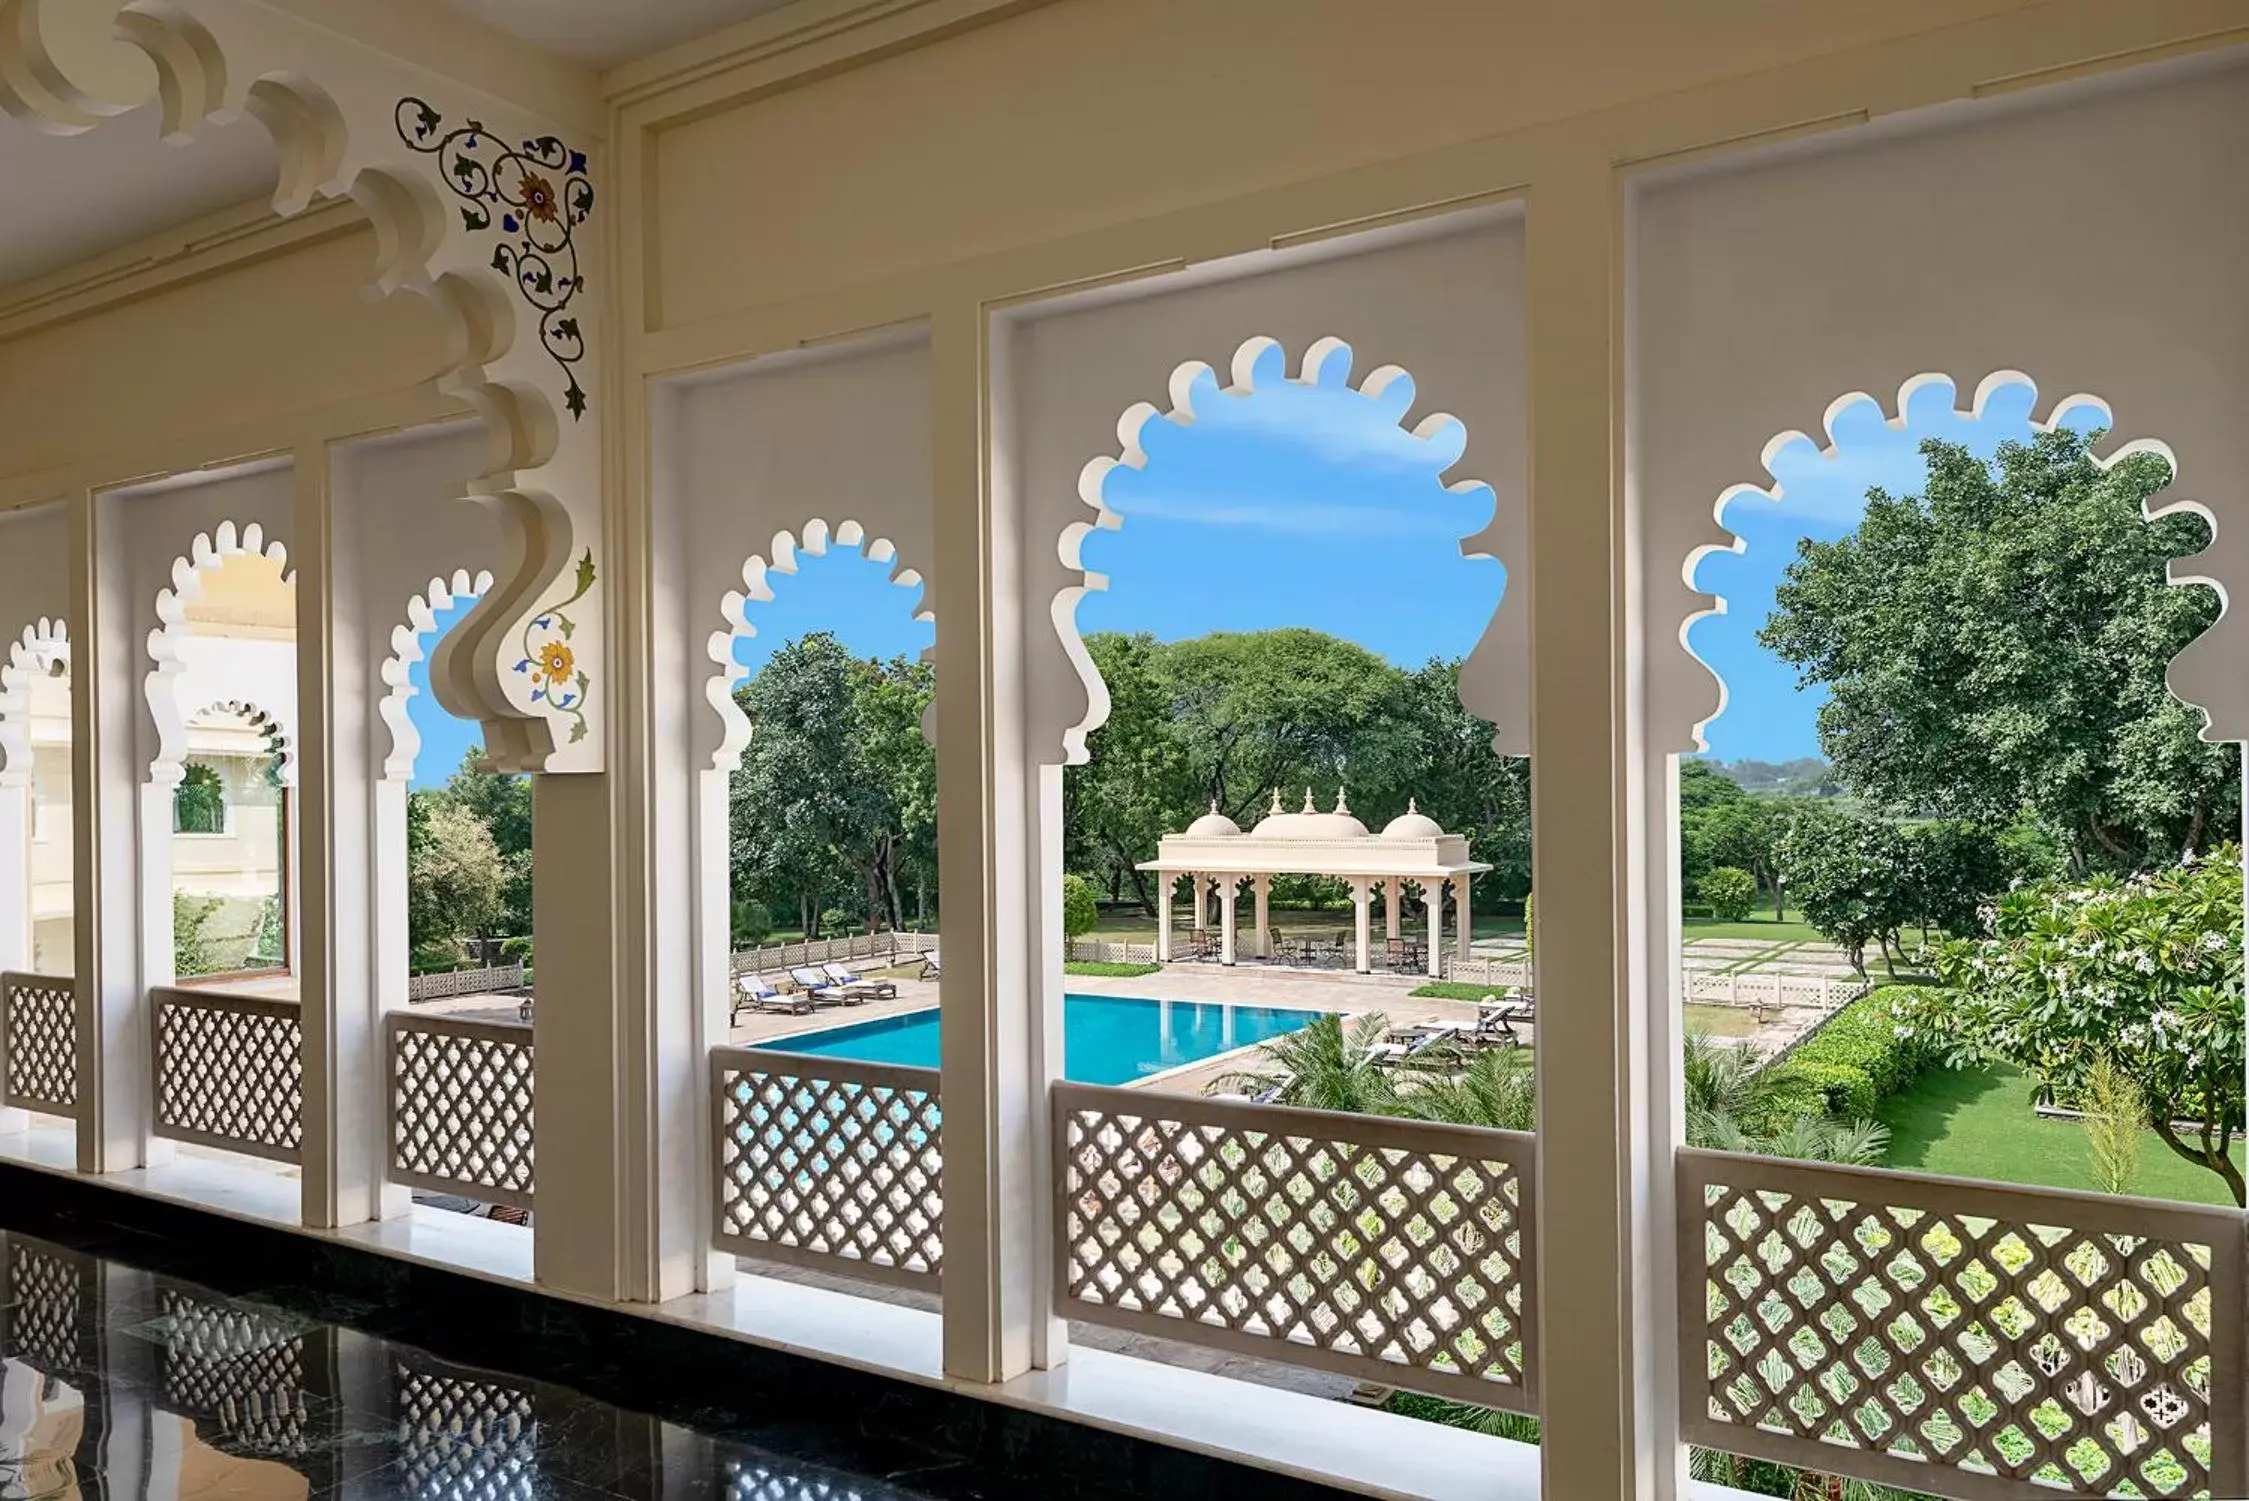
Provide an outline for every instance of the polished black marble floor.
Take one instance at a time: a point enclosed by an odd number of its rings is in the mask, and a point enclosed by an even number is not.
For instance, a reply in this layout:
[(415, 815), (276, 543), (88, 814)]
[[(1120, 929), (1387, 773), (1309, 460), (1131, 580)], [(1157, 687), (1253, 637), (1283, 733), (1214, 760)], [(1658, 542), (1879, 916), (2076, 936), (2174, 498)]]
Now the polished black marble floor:
[(493, 1368), (465, 1364), (353, 1327), (356, 1308), (337, 1298), (229, 1296), (116, 1259), (17, 1233), (0, 1232), (0, 1501), (305, 1501), (325, 1497), (423, 1501), (694, 1501), (946, 1501), (1037, 1494), (845, 1411), (820, 1424), (798, 1411), (745, 1417), (739, 1400), (683, 1423), (623, 1409), (557, 1382), (508, 1370), (505, 1350), (492, 1351)]

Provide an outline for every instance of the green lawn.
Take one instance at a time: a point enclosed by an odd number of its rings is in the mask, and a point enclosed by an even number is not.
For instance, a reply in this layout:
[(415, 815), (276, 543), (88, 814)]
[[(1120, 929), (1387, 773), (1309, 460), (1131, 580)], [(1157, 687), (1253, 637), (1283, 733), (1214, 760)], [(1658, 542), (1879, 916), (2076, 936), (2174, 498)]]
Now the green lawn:
[[(2004, 1066), (1979, 1072), (1934, 1068), (1911, 1088), (1887, 1101), (1881, 1113), (1892, 1134), (1888, 1167), (2078, 1191), (2093, 1191), (2081, 1127), (2070, 1121), (2038, 1118), (2032, 1109), (2032, 1082), (2018, 1071)], [(2137, 1193), (2145, 1197), (2224, 1205), (2232, 1203), (2225, 1185), (2215, 1174), (2179, 1159), (2151, 1132), (2144, 1136)]]
[(1821, 942), (1820, 935), (1807, 923), (1800, 920), (1775, 921), (1769, 908), (1754, 912), (1742, 921), (1730, 922), (1707, 918), (1683, 917), (1683, 937), (1688, 940), (1700, 938), (1751, 939), (1773, 942)]
[(1137, 978), (1159, 972), (1162, 966), (1154, 963), (1091, 961), (1065, 961), (1064, 974), (1108, 978)]

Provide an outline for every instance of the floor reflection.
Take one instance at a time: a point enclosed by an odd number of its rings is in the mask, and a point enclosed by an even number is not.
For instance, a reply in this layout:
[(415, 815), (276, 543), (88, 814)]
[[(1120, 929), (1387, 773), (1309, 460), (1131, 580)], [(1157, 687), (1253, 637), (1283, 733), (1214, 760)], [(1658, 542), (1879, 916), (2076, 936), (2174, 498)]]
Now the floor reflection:
[[(643, 1501), (939, 1501), (987, 1495), (973, 1477), (909, 1456), (883, 1474), (859, 1474), (622, 1410), (555, 1383), (448, 1363), (411, 1346), (206, 1289), (17, 1233), (0, 1232), (0, 1501), (298, 1501), (341, 1496), (367, 1501), (569, 1501), (604, 1497)], [(811, 1434), (803, 1447), (826, 1457), (834, 1451)]]

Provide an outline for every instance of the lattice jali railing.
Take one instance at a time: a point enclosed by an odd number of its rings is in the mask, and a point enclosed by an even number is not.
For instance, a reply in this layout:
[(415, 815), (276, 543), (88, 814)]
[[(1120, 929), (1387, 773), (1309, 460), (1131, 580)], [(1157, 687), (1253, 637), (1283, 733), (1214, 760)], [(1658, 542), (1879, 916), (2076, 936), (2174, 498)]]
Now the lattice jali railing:
[(293, 1163), (299, 1160), (302, 1129), (302, 1034), (299, 1007), (295, 1001), (191, 989), (160, 988), (153, 991), (155, 1135)]
[(0, 1234), (0, 1263), (6, 1270), (0, 1281), (0, 1354), (28, 1363), (51, 1376), (79, 1371), (87, 1314), (96, 1296), (93, 1262), (74, 1253), (39, 1244), (19, 1233)]
[(525, 1025), (393, 1012), (389, 1020), (391, 1177), (395, 1182), (527, 1209), (534, 1204), (533, 1032)]
[(167, 1404), (208, 1418), (237, 1451), (296, 1460), (326, 1454), (330, 1441), (329, 1346), (334, 1330), (273, 1310), (166, 1288), (161, 1297), (163, 1316), (153, 1330), (160, 1335), (164, 1393)]
[(727, 1047), (712, 1052), (714, 1107), (715, 1243), (721, 1250), (815, 1266), (886, 1282), (935, 1287), (942, 1262), (942, 1119), (938, 1071)]
[(1057, 1299), (1063, 1315), (1520, 1411), (1535, 1411), (1537, 1371), (1533, 1138), (1526, 1134), (1169, 1096), (1064, 1083), (1054, 1091)]
[(2249, 1405), (2243, 1384), (2244, 1218), (2236, 1212), (1688, 1150), (1679, 1155), (1682, 1388), (1686, 1437), (1716, 1449), (1971, 1500), (2057, 1495), (2234, 1497), (2249, 1494)]
[(543, 1493), (537, 1462), (538, 1429), (534, 1396), (529, 1391), (469, 1373), (439, 1368), (435, 1362), (420, 1358), (394, 1365), (392, 1398), (404, 1477), (404, 1494), (429, 1501), (510, 1501)]
[(69, 978), (20, 973), (0, 974), (0, 1105), (74, 1118), (77, 1111), (77, 1031), (74, 981)]

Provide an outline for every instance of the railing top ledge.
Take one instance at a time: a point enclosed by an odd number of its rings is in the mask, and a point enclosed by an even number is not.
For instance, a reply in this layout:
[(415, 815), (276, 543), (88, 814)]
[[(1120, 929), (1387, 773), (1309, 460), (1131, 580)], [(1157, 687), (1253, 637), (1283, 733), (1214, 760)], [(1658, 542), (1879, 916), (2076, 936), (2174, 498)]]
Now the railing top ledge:
[(393, 1008), (386, 1015), (386, 1025), (392, 1033), (416, 1032), (478, 1038), (527, 1047), (532, 1042), (533, 1030), (531, 1023), (513, 1018), (492, 1018), (470, 1017)]
[(1389, 1116), (1168, 1094), (1125, 1087), (1059, 1082), (1053, 1086), (1056, 1114), (1087, 1108), (1143, 1120), (1167, 1119), (1185, 1124), (1226, 1127), (1274, 1135), (1350, 1141), (1362, 1145), (1504, 1160), (1526, 1168), (1535, 1155), (1536, 1137), (1533, 1133), (1476, 1126), (1443, 1124)]
[(195, 1008), (297, 1019), (301, 1014), (301, 1004), (295, 998), (263, 996), (228, 990), (177, 986), (157, 986), (150, 989), (151, 1002), (160, 1009), (167, 1007)]
[(729, 1070), (844, 1083), (907, 1088), (935, 1095), (940, 1094), (941, 1070), (901, 1064), (867, 1062), (772, 1049), (730, 1046), (711, 1049), (711, 1063), (715, 1077)]
[(1883, 1168), (1821, 1164), (1696, 1148), (1680, 1148), (1676, 1156), (1683, 1175), (1697, 1187), (1719, 1182), (1744, 1189), (1790, 1192), (1813, 1198), (1866, 1198), (1937, 1213), (2008, 1217), (2096, 1232), (2209, 1242), (2216, 1249), (2242, 1243), (2249, 1228), (2249, 1212), (2234, 1208), (1960, 1178)]
[(0, 986), (33, 988), (38, 987), (67, 988), (75, 984), (73, 976), (59, 976), (27, 971), (0, 971)]

